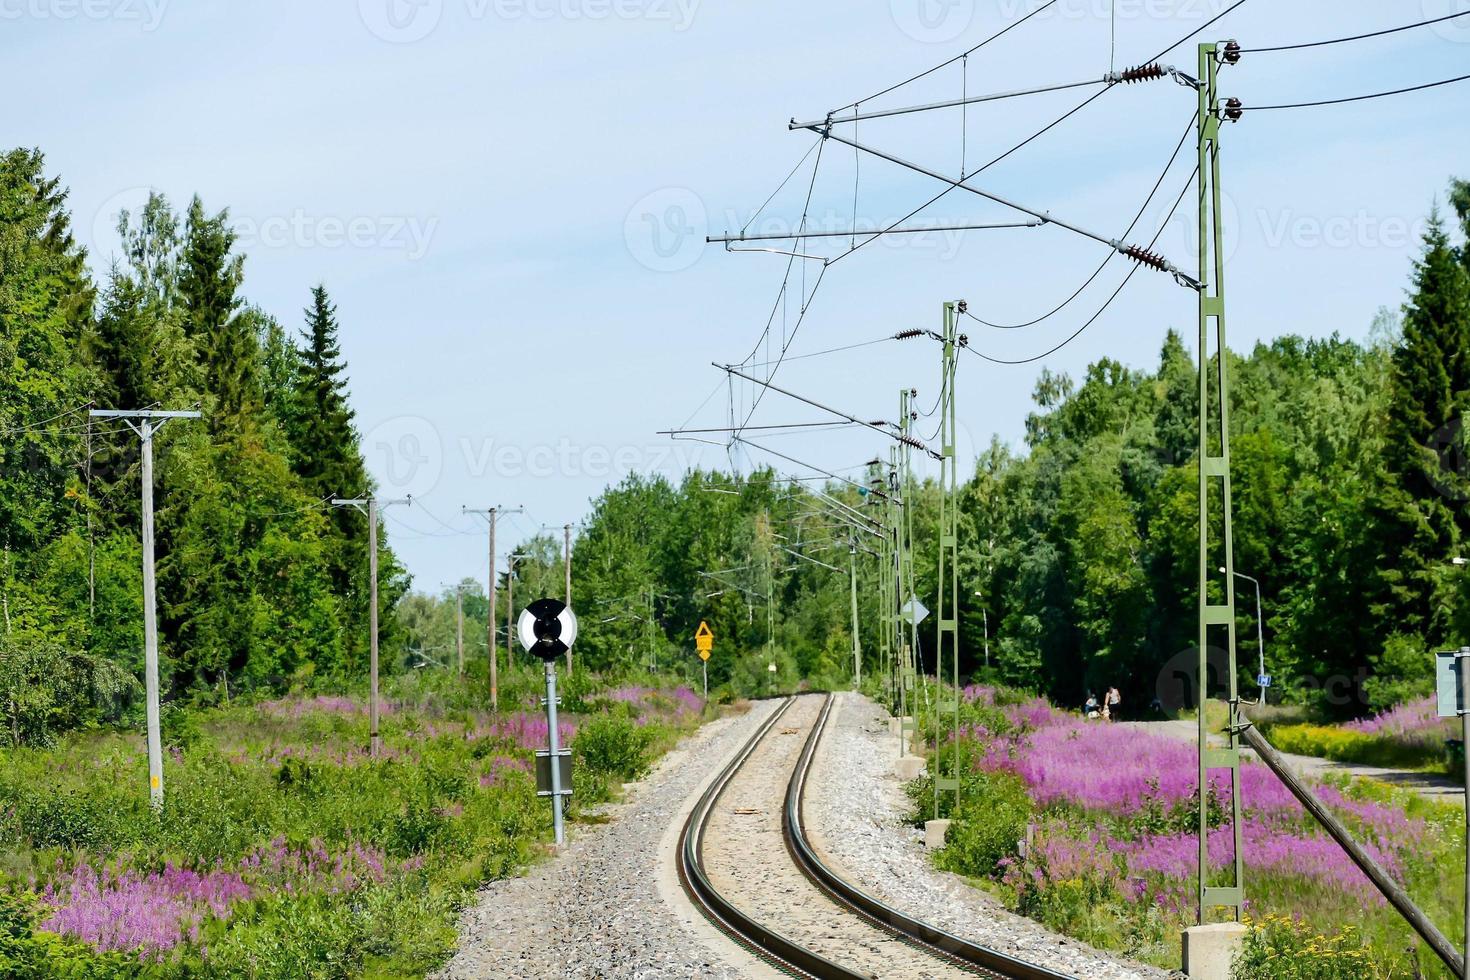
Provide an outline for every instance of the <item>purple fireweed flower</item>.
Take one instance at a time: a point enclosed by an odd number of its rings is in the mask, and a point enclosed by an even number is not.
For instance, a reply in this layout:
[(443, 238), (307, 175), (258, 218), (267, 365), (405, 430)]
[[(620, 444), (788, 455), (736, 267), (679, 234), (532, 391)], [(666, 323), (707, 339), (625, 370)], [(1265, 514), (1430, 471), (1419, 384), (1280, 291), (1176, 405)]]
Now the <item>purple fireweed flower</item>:
[(961, 692), (963, 700), (967, 703), (979, 703), (994, 706), (996, 698), (996, 689), (992, 686), (976, 684), (969, 684)]
[[(533, 750), (547, 747), (549, 740), (549, 725), (544, 715), (522, 712), (517, 712), (476, 730), (473, 737), (507, 740), (522, 749)], [(569, 745), (575, 735), (575, 725), (570, 721), (558, 719), (558, 733), (562, 746)]]
[(479, 776), (479, 785), (483, 788), (487, 788), (502, 785), (510, 772), (517, 772), (531, 773), (533, 769), (531, 760), (525, 757), (519, 757), (504, 755), (496, 755), (487, 760), (487, 771)]
[[(318, 695), (311, 698), (295, 697), (263, 702), (259, 707), (262, 712), (276, 717), (297, 720), (312, 713), (333, 714), (345, 717), (367, 716), (368, 706), (349, 697), (341, 696)], [(396, 709), (393, 703), (380, 700), (379, 709), (381, 716), (392, 715)]]
[(681, 686), (674, 689), (670, 695), (677, 704), (680, 715), (697, 715), (703, 712), (706, 701), (686, 686)]
[(1347, 723), (1344, 728), (1363, 734), (1387, 739), (1403, 746), (1435, 750), (1441, 748), (1446, 739), (1457, 737), (1456, 728), (1459, 722), (1437, 716), (1437, 699), (1432, 696), (1396, 706), (1371, 718)]
[(238, 872), (215, 870), (203, 873), (168, 865), (161, 871), (144, 875), (130, 870), (119, 874), (84, 864), (44, 889), (41, 900), (55, 909), (40, 925), (43, 930), (74, 936), (101, 950), (136, 950), (146, 959), (161, 960), (164, 953), (183, 942), (187, 934), (196, 934), (204, 917), (229, 918), (232, 904), (252, 898), (252, 891)]

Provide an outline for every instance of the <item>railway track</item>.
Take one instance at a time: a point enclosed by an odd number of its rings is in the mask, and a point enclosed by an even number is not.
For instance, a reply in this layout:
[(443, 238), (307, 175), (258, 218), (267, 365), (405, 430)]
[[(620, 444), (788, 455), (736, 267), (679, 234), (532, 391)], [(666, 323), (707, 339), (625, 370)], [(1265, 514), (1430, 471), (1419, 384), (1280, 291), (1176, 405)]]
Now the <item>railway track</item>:
[[(682, 886), (705, 915), (735, 941), (790, 975), (821, 980), (871, 980), (875, 978), (936, 978), (980, 976), (1005, 980), (1064, 980), (1064, 975), (966, 940), (900, 912), (837, 875), (810, 844), (803, 825), (803, 795), (812, 760), (833, 707), (832, 695), (789, 697), (752, 736), (696, 803), (681, 833), (677, 865)], [(793, 739), (805, 729), (805, 740)]]

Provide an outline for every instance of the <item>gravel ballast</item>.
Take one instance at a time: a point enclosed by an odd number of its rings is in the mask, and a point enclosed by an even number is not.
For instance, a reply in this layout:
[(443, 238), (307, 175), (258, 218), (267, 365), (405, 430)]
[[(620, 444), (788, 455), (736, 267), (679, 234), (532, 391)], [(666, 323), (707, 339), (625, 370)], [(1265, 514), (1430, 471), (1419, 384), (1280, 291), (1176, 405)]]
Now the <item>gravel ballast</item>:
[(750, 737), (780, 702), (759, 702), (747, 712), (708, 723), (665, 756), (649, 776), (630, 787), (626, 799), (601, 811), (609, 822), (601, 826), (575, 825), (563, 853), (534, 867), (527, 876), (495, 882), (483, 889), (459, 922), (459, 951), (436, 975), (441, 980), (498, 980), (588, 978), (707, 978), (725, 980), (779, 976), (714, 930), (683, 896), (674, 869), (674, 851), (684, 819), (704, 787)]
[(858, 694), (840, 693), (808, 777), (804, 816), (810, 839), (835, 872), (903, 912), (972, 941), (1071, 976), (1093, 980), (1164, 980), (1172, 974), (1146, 965), (1128, 963), (1051, 932), (1036, 923), (1007, 911), (995, 900), (954, 875), (934, 869), (924, 846), (922, 831), (905, 823), (910, 804), (894, 771), (898, 740), (889, 734), (886, 710)]
[(862, 976), (912, 980), (961, 980), (976, 974), (905, 943), (833, 901), (805, 877), (788, 852), (783, 835), (783, 810), (787, 787), (811, 729), (821, 714), (825, 696), (817, 694), (798, 697), (732, 780), (713, 814), (704, 841), (705, 865), (713, 888), (747, 915), (807, 949)]

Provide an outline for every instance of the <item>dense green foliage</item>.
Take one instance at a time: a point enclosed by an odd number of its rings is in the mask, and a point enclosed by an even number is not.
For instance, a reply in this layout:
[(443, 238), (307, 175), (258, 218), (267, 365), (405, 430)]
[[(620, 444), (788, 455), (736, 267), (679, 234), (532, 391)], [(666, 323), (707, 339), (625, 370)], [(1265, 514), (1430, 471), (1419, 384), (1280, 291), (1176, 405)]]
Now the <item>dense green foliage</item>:
[[(10, 366), (0, 386), (0, 606), (9, 649), (26, 651), (32, 677), (47, 675), (36, 658), (91, 656), (136, 675), (140, 664), (137, 439), (119, 423), (87, 422), (86, 406), (199, 405), (205, 420), (166, 426), (157, 442), (159, 578), (166, 697), (218, 698), (247, 688), (283, 689), (293, 676), (359, 677), (366, 651), (366, 524), (358, 512), (323, 506), (327, 496), (371, 492), (348, 399), (336, 311), (324, 287), (312, 290), (299, 336), (250, 303), (228, 216), (193, 200), (181, 214), (159, 195), (119, 221), (125, 250), (104, 283), (94, 284), (69, 233), (64, 192), (33, 151), (13, 151), (0, 160), (0, 354)], [(1401, 318), (1381, 313), (1371, 344), (1287, 336), (1229, 357), (1237, 569), (1261, 579), (1269, 665), (1289, 698), (1349, 716), (1424, 692), (1423, 652), (1470, 630), (1470, 583), (1446, 563), (1470, 531), (1462, 417), (1470, 382), (1470, 249), (1436, 217), (1427, 233)], [(1197, 366), (1182, 336), (1168, 332), (1152, 371), (1101, 359), (1079, 379), (1042, 372), (1023, 450), (992, 444), (960, 491), (961, 655), (966, 674), (981, 667), (987, 617), (995, 677), (1077, 704), (1089, 690), (1118, 685), (1135, 714), (1172, 683), (1171, 664), (1195, 642)], [(575, 599), (586, 627), (577, 653), (594, 670), (673, 666), (693, 679), (692, 632), (705, 619), (717, 636), (710, 683), (742, 692), (845, 683), (853, 668), (847, 568), (853, 541), (825, 524), (810, 492), (762, 471), (743, 477), (694, 472), (677, 482), (636, 474), (599, 496), (575, 543)], [(447, 660), (460, 646), (452, 593), (406, 599), (407, 577), (382, 545), (387, 670)], [(517, 604), (562, 592), (561, 541), (545, 534), (521, 545), (522, 560), (497, 583)], [(928, 483), (912, 491), (918, 595), (934, 595), (936, 488)], [(486, 599), (482, 582), (462, 584), (466, 662), (484, 664)], [(857, 552), (867, 670), (876, 668), (875, 563)], [(1256, 601), (1242, 579), (1237, 590), (1242, 675), (1254, 674)], [(95, 711), (64, 707), (34, 731), (115, 717), (127, 685)], [(1450, 199), (1460, 226), (1470, 225), (1470, 191), (1455, 182)], [(866, 503), (850, 486), (826, 488), (853, 508)], [(922, 660), (932, 662), (933, 631), (920, 630)], [(8, 742), (31, 737), (15, 723), (0, 728)]]
[[(1425, 238), (1402, 320), (1381, 312), (1370, 345), (1287, 336), (1229, 357), (1235, 568), (1261, 580), (1268, 668), (1288, 696), (1340, 715), (1359, 714), (1424, 693), (1431, 681), (1425, 651), (1470, 639), (1466, 582), (1449, 563), (1464, 541), (1468, 522), (1463, 416), (1470, 389), (1465, 363), (1470, 337), (1470, 246), (1455, 246), (1437, 216)], [(1105, 359), (1091, 366), (1081, 382), (1045, 374), (1036, 389), (1037, 410), (1028, 421), (1027, 454), (1019, 457), (996, 445), (984, 456), (966, 494), (960, 565), (988, 598), (1000, 677), (1079, 705), (1087, 692), (1118, 684), (1133, 715), (1171, 684), (1169, 664), (1195, 644), (1198, 561), (1196, 444), (1197, 366), (1180, 337), (1170, 332), (1154, 371), (1135, 370)], [(1240, 579), (1236, 588), (1242, 679), (1252, 687), (1257, 650), (1256, 600), (1250, 583)], [(962, 588), (963, 641), (973, 664), (979, 635), (973, 589)], [(1470, 194), (1457, 182), (1455, 201), (1462, 227), (1470, 227)]]
[[(366, 650), (366, 525), (356, 512), (327, 512), (323, 497), (371, 493), (348, 406), (333, 309), (324, 289), (314, 290), (301, 343), (243, 296), (244, 268), (226, 212), (209, 213), (197, 198), (181, 216), (159, 195), (118, 220), (125, 251), (101, 285), (93, 284), (70, 232), (64, 192), (35, 152), (15, 151), (0, 157), (0, 364), (0, 543), (0, 597), (8, 703), (1, 741), (25, 742), (77, 723), (110, 720), (126, 707), (132, 686), (106, 669), (136, 674), (141, 666), (140, 441), (122, 422), (88, 419), (88, 408), (200, 408), (202, 421), (166, 424), (154, 445), (161, 644), (165, 697), (189, 694), (213, 699), (249, 688), (280, 688), (302, 667), (323, 675), (355, 674)], [(383, 607), (390, 610), (406, 587), (405, 577), (384, 545)], [(26, 677), (24, 698), (11, 680)]]

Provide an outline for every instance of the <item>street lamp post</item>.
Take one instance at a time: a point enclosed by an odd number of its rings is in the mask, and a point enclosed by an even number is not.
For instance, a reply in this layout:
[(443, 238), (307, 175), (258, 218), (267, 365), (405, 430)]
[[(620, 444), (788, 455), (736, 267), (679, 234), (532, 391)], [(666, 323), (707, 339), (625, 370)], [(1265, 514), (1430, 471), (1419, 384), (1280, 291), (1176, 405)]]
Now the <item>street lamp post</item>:
[[(988, 624), (988, 610), (982, 603), (982, 620), (984, 632), (984, 648), (985, 664), (988, 669), (990, 665), (990, 658)], [(983, 599), (983, 593), (980, 591), (974, 591), (974, 596)]]
[[(1259, 700), (1263, 706), (1266, 702), (1266, 688), (1261, 682), (1266, 675), (1264, 661), (1263, 619), (1260, 584), (1257, 579), (1236, 570), (1235, 575), (1252, 583), (1255, 589), (1257, 604), (1258, 647), (1258, 672)], [(1219, 570), (1222, 574), (1227, 570), (1222, 566)]]

